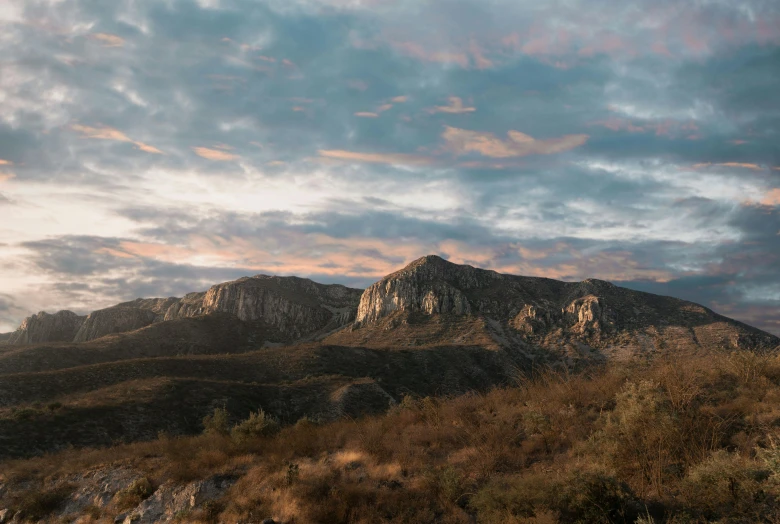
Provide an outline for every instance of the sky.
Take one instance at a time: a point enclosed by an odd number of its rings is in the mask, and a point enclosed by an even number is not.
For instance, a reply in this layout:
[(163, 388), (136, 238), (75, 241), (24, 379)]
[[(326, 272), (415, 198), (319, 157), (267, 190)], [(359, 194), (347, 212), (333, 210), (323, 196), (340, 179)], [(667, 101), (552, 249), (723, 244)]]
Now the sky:
[(450, 260), (503, 272), (575, 281), (594, 277), (632, 288), (686, 299), (780, 335), (780, 1), (764, 0), (200, 0), (5, 0), (0, 1), (0, 331), (12, 331), (25, 316), (40, 310), (86, 312), (138, 297), (177, 296), (224, 281), (259, 273), (308, 277), (320, 282), (364, 287), (422, 255), (437, 254)]

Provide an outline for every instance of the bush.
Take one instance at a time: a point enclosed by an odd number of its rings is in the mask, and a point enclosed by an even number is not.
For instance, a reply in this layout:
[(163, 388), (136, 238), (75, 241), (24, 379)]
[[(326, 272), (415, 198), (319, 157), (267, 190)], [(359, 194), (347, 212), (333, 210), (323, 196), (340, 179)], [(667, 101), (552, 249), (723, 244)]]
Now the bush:
[(566, 482), (561, 483), (559, 487), (551, 493), (551, 509), (556, 509), (560, 514), (561, 521), (576, 523), (612, 523), (635, 522), (640, 514), (640, 505), (636, 497), (627, 484), (613, 477), (598, 473), (587, 473), (574, 476)]
[(17, 508), (18, 516), (24, 520), (21, 521), (37, 521), (45, 519), (53, 512), (59, 508), (63, 503), (73, 492), (75, 487), (69, 484), (65, 484), (49, 490), (30, 490), (24, 494), (17, 504)]
[(229, 415), (226, 409), (224, 408), (215, 408), (213, 413), (204, 417), (203, 421), (204, 433), (214, 433), (223, 435), (227, 435), (230, 433), (229, 420)]
[(273, 417), (267, 414), (261, 409), (255, 413), (251, 413), (249, 417), (232, 428), (231, 432), (231, 436), (236, 442), (241, 443), (254, 438), (273, 435), (279, 431), (279, 422)]
[(136, 506), (141, 502), (151, 496), (155, 490), (151, 481), (147, 477), (143, 477), (136, 480), (128, 487), (115, 495), (115, 501), (118, 508), (122, 510), (128, 509)]
[(735, 453), (731, 453), (724, 450), (716, 450), (708, 459), (691, 469), (683, 484), (683, 492), (690, 507), (698, 511), (707, 518), (716, 519), (756, 512), (753, 516), (758, 520), (762, 520), (761, 507), (764, 495), (762, 482), (770, 477), (770, 471), (757, 469), (756, 463), (747, 460)]

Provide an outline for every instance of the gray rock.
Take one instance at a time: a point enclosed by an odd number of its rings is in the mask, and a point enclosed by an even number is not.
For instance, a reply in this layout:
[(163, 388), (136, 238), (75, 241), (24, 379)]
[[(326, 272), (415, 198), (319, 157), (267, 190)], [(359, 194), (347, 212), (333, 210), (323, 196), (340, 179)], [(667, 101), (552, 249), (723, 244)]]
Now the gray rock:
[(231, 477), (216, 476), (208, 479), (190, 483), (184, 486), (178, 486), (170, 482), (159, 487), (152, 496), (145, 500), (134, 509), (127, 513), (124, 519), (124, 524), (149, 524), (161, 522), (171, 522), (183, 513), (191, 511), (201, 506), (206, 502), (219, 498), (236, 480)]
[(304, 278), (258, 275), (253, 277), (247, 277), (213, 286), (204, 294), (192, 294), (171, 305), (165, 315), (166, 320), (194, 316), (216, 312), (229, 313), (246, 322), (262, 321), (266, 325), (276, 330), (282, 337), (292, 340), (301, 338), (321, 331), (332, 330), (347, 324), (352, 320), (362, 291), (339, 285), (323, 285)]
[(8, 337), (7, 344), (28, 344), (58, 342), (70, 342), (83, 323), (86, 317), (77, 315), (71, 311), (63, 310), (51, 315), (42, 311), (27, 318), (22, 322), (19, 328)]
[(124, 306), (115, 306), (90, 313), (81, 326), (73, 339), (74, 342), (84, 342), (102, 337), (111, 334), (131, 331), (145, 327), (153, 323), (157, 316), (153, 310)]

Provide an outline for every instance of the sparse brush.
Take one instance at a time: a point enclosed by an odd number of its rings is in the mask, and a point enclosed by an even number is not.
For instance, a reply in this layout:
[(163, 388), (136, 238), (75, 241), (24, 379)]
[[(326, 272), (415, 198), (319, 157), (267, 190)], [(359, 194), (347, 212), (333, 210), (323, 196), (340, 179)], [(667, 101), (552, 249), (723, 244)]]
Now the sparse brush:
[(205, 416), (203, 419), (204, 433), (214, 433), (224, 435), (230, 434), (229, 417), (229, 412), (223, 407), (221, 408), (215, 408), (213, 413)]
[(260, 437), (273, 435), (279, 431), (279, 422), (273, 417), (267, 414), (261, 409), (256, 412), (251, 413), (248, 418), (233, 427), (230, 433), (232, 439), (238, 443), (243, 443), (251, 439)]

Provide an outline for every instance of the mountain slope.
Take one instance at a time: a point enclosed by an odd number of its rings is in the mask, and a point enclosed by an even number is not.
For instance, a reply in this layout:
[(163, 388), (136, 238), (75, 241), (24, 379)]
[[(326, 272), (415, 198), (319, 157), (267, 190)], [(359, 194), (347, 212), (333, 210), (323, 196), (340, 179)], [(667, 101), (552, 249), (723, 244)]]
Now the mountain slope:
[[(690, 302), (621, 288), (604, 281), (563, 282), (550, 279), (516, 276), (450, 263), (434, 255), (419, 259), (361, 292), (341, 286), (328, 286), (293, 277), (247, 277), (180, 298), (140, 299), (97, 311), (80, 323), (78, 343), (49, 343), (3, 346), (0, 350), (0, 445), (0, 454), (19, 456), (54, 450), (68, 444), (76, 446), (103, 445), (117, 439), (147, 439), (161, 429), (176, 434), (199, 432), (201, 418), (222, 404), (236, 420), (252, 409), (262, 408), (287, 423), (304, 416), (328, 420), (345, 414), (359, 416), (403, 400), (403, 396), (455, 395), (509, 384), (522, 374), (548, 367), (575, 369), (622, 359), (649, 359), (687, 353), (710, 355), (739, 350), (771, 351), (778, 347), (779, 339)], [(123, 333), (111, 332), (147, 323), (144, 327)]]
[(160, 322), (194, 317), (212, 313), (227, 313), (245, 322), (261, 321), (275, 331), (279, 342), (287, 342), (331, 331), (351, 321), (362, 291), (339, 285), (324, 285), (303, 278), (257, 275), (215, 285), (206, 292), (191, 293), (182, 297), (139, 299), (92, 312), (86, 317), (76, 315), (69, 311), (61, 311), (53, 315), (43, 312), (25, 319), (17, 331), (11, 334), (5, 342), (9, 345), (20, 345), (59, 342), (88, 342), (108, 335), (133, 331)]
[(362, 295), (351, 335), (339, 334), (339, 341), (344, 344), (350, 338), (377, 342), (389, 337), (373, 333), (381, 323), (383, 332), (397, 330), (404, 325), (425, 325), (440, 314), (458, 319), (484, 318), (484, 336), (488, 335), (501, 346), (540, 350), (562, 354), (573, 348), (579, 352), (597, 352), (605, 356), (633, 356), (659, 350), (707, 350), (740, 349), (771, 350), (780, 344), (777, 337), (715, 313), (703, 306), (682, 300), (622, 288), (601, 280), (590, 279), (580, 282), (563, 282), (545, 278), (514, 276), (450, 263), (433, 255), (417, 260), (369, 287)]

